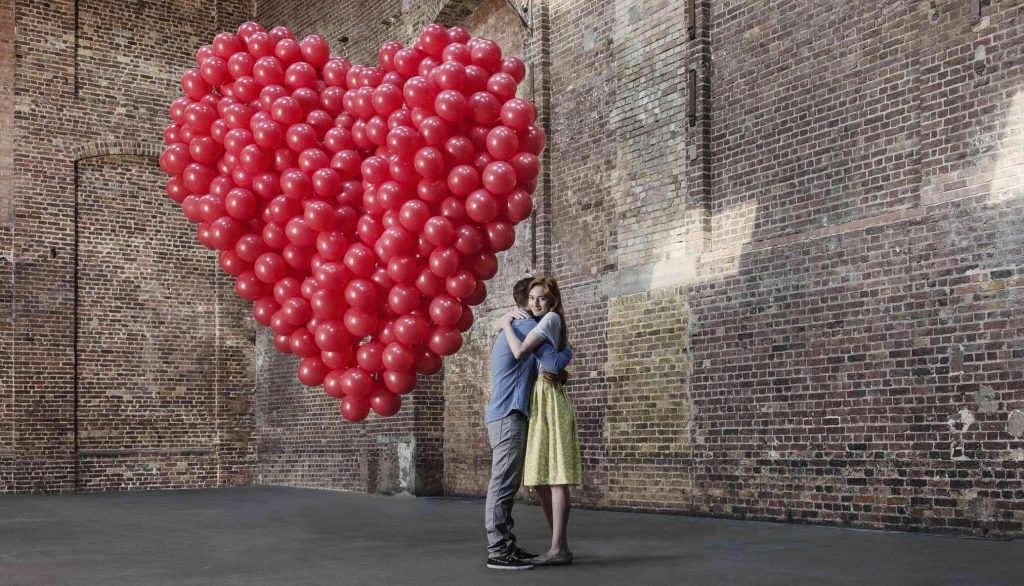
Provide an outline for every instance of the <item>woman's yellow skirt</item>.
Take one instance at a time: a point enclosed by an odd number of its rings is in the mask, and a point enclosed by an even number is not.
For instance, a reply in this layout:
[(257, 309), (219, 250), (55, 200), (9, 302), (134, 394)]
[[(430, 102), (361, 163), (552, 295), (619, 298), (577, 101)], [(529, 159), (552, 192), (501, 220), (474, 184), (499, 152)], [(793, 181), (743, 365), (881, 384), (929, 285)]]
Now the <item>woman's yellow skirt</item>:
[(550, 485), (581, 485), (581, 458), (574, 410), (562, 385), (538, 375), (532, 394), (524, 469), (524, 486)]

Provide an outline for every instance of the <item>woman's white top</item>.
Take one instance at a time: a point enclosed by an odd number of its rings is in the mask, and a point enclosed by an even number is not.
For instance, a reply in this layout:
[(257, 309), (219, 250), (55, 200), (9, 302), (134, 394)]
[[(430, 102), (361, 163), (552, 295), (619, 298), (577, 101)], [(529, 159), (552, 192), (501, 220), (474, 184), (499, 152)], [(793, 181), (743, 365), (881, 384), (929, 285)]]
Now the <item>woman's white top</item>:
[(560, 348), (561, 334), (561, 318), (555, 311), (550, 311), (543, 316), (538, 324), (532, 331), (541, 335), (549, 342), (553, 345), (556, 350)]

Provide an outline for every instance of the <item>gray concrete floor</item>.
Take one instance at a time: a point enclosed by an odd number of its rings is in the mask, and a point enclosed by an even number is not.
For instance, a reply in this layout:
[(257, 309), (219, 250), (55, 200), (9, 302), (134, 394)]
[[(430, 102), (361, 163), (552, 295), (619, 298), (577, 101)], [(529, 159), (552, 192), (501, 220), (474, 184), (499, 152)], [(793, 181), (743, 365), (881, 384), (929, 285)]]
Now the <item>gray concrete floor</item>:
[[(584, 584), (588, 585), (679, 584), (958, 584), (1024, 584), (1024, 543), (662, 515), (573, 510), (569, 537), (577, 559), (572, 566), (515, 572), (486, 570), (481, 500), (449, 498), (419, 499), (276, 487), (249, 487), (234, 489), (86, 494), (0, 496), (0, 584), (196, 585), (385, 584)], [(519, 544), (536, 553), (542, 549), (548, 535), (540, 509), (534, 506), (516, 505)]]

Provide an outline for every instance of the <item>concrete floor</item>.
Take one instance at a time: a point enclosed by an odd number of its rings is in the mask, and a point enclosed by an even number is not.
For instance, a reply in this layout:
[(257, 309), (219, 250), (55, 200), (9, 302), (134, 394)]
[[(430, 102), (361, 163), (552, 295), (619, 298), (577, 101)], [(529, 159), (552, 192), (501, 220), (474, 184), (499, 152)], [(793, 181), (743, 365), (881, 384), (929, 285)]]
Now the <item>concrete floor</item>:
[[(1024, 584), (1024, 543), (675, 516), (574, 510), (570, 526), (570, 542), (577, 557), (573, 566), (516, 572), (486, 570), (481, 499), (389, 497), (277, 487), (249, 487), (234, 489), (86, 494), (0, 496), (0, 584), (197, 585), (385, 584), (564, 584), (608, 585), (659, 584), (951, 584), (977, 586), (984, 584)], [(516, 505), (520, 545), (537, 553), (546, 541), (546, 529), (539, 507)]]

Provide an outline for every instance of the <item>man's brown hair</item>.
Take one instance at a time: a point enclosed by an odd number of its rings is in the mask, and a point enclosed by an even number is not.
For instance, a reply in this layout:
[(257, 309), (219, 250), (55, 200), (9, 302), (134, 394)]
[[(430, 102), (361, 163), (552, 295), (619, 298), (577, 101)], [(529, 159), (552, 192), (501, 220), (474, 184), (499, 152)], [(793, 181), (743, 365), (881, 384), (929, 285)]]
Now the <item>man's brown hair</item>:
[(517, 308), (522, 308), (527, 305), (529, 288), (530, 288), (530, 284), (533, 280), (533, 277), (527, 277), (516, 282), (513, 288), (513, 297), (516, 304)]

